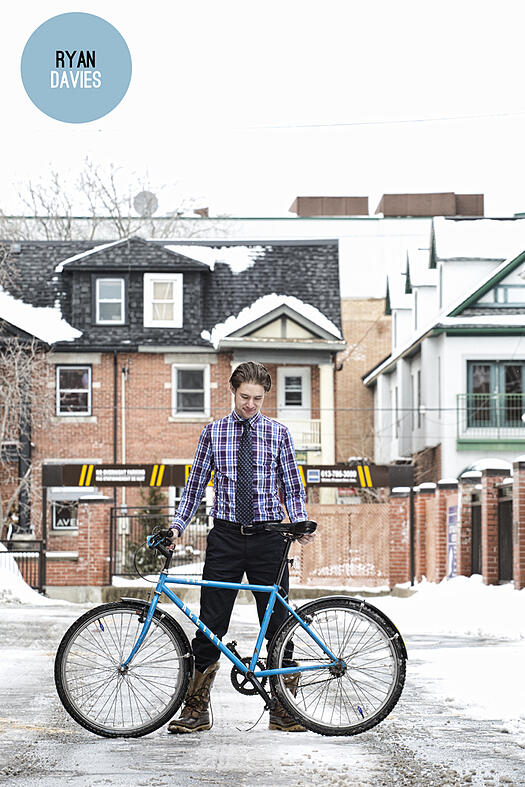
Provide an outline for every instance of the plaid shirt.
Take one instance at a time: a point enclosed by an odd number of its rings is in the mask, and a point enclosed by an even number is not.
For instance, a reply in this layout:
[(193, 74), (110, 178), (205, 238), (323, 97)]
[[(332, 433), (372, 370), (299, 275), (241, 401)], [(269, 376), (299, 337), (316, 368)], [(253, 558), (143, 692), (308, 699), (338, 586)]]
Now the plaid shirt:
[[(280, 498), (279, 491), (283, 493), (284, 502), (290, 521), (303, 521), (307, 519), (304, 487), (299, 473), (291, 436), (287, 427), (257, 412), (249, 421), (253, 432), (253, 448), (254, 480), (253, 499), (254, 521), (281, 521), (285, 514)], [(244, 421), (234, 410), (230, 415), (209, 424), (203, 429), (183, 494), (171, 526), (182, 532), (192, 518), (202, 498), (213, 471), (215, 498), (211, 513), (213, 517), (236, 522), (235, 500), (238, 450)]]

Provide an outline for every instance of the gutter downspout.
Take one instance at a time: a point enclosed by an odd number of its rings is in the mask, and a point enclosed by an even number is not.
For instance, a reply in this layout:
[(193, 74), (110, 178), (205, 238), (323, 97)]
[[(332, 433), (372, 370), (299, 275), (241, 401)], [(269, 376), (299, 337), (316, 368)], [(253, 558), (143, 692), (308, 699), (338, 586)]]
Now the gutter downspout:
[[(123, 366), (121, 372), (121, 464), (126, 464), (126, 382), (128, 374), (128, 367)], [(121, 492), (121, 505), (126, 506), (126, 490), (123, 485)]]
[[(118, 365), (117, 350), (115, 348), (113, 354), (113, 464), (117, 464), (118, 460), (117, 439), (118, 441)], [(117, 505), (117, 488), (113, 486), (113, 505)]]

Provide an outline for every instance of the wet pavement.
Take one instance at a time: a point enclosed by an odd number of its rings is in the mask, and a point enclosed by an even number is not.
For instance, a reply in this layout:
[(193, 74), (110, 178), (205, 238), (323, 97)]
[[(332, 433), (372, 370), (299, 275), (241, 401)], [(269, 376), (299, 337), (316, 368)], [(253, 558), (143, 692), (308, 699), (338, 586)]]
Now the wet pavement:
[[(357, 737), (327, 738), (311, 733), (270, 733), (266, 714), (253, 730), (246, 731), (261, 716), (262, 700), (237, 694), (230, 683), (230, 671), (224, 659), (213, 692), (214, 725), (212, 731), (188, 736), (168, 736), (164, 728), (141, 739), (101, 739), (75, 724), (62, 707), (55, 692), (53, 676), (54, 654), (64, 631), (86, 608), (73, 605), (57, 607), (0, 607), (0, 784), (28, 787), (122, 785), (232, 785), (236, 787), (313, 784), (342, 786), (359, 785), (436, 787), (440, 785), (525, 785), (525, 742), (500, 719), (476, 720), (427, 678), (426, 661), (454, 648), (469, 648), (475, 661), (477, 651), (488, 646), (483, 639), (423, 636), (407, 638), (409, 657), (406, 687), (393, 713), (378, 727)], [(235, 616), (228, 636), (237, 640), (242, 655), (248, 653), (256, 631), (255, 624), (244, 624)], [(491, 643), (489, 647), (517, 647), (517, 643)], [(184, 628), (191, 637), (191, 628), (184, 619)]]

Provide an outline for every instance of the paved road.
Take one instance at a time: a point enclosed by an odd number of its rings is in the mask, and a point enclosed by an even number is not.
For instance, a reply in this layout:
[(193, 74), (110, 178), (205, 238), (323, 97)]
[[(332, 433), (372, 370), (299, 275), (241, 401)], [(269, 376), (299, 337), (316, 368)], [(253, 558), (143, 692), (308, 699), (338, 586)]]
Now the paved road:
[[(436, 787), (440, 785), (525, 785), (525, 752), (497, 720), (481, 723), (454, 709), (418, 677), (426, 651), (459, 646), (472, 648), (473, 656), (483, 641), (420, 637), (406, 642), (415, 655), (409, 662), (408, 680), (401, 700), (389, 718), (373, 731), (351, 738), (325, 738), (309, 732), (301, 734), (269, 732), (265, 716), (253, 731), (245, 732), (257, 719), (261, 710), (261, 700), (237, 694), (231, 686), (227, 667), (224, 662), (214, 689), (215, 724), (211, 732), (188, 736), (168, 736), (164, 729), (136, 741), (100, 739), (77, 726), (62, 709), (53, 687), (53, 655), (64, 631), (85, 609), (75, 606), (38, 608), (20, 607), (0, 607), (0, 783), (21, 787), (46, 787), (112, 785), (131, 787), (143, 785), (229, 785), (243, 787), (316, 784), (342, 786), (352, 785)], [(243, 633), (239, 620), (234, 620), (230, 634), (239, 642), (242, 654), (250, 651), (246, 634), (254, 636), (255, 624)]]

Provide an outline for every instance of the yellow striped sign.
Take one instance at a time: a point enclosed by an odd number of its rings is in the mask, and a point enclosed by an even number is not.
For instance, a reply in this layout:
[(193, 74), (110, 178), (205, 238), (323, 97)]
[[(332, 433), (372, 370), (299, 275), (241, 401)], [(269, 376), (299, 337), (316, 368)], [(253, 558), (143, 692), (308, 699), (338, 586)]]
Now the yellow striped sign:
[(90, 486), (91, 480), (93, 473), (94, 465), (90, 464), (91, 465), (83, 464), (81, 472), (78, 486), (86, 486), (86, 487)]
[(372, 483), (369, 466), (367, 465), (357, 465), (357, 471), (360, 483), (362, 488), (372, 488)]
[(163, 477), (165, 470), (165, 464), (155, 464), (152, 470), (150, 482), (150, 487), (157, 486), (157, 487), (161, 486)]

